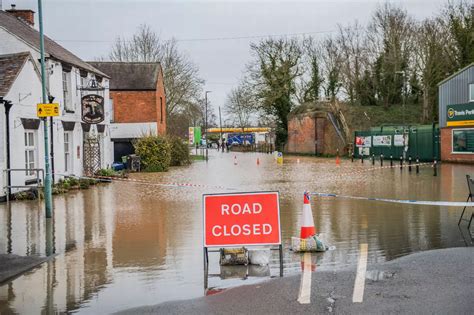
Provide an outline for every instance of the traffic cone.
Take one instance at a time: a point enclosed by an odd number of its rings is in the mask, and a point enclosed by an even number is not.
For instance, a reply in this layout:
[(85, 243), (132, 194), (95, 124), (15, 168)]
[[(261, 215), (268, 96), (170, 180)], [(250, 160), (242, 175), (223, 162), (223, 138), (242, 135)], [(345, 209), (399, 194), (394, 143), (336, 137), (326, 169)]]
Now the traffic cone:
[(336, 158), (336, 165), (339, 166), (340, 164), (340, 159), (338, 155)]
[(260, 162), (258, 157), (257, 160), (257, 166), (260, 165)]
[(300, 163), (300, 159), (298, 157), (297, 162), (298, 165)]
[(235, 154), (234, 157), (234, 165), (237, 165), (237, 158)]
[(314, 225), (314, 221), (311, 208), (310, 200), (310, 196), (309, 192), (305, 192), (304, 195), (304, 203), (303, 208), (302, 223), (300, 237), (301, 239), (305, 239), (309, 237), (313, 236), (316, 234), (316, 230)]

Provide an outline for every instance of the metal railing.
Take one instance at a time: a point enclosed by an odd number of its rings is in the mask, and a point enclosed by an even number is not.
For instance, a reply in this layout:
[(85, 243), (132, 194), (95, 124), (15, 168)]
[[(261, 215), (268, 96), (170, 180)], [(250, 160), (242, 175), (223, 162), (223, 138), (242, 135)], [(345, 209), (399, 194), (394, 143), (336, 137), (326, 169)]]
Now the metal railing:
[[(44, 173), (44, 169), (36, 168), (17, 168), (15, 169), (6, 169), (2, 171), (6, 174), (6, 178), (9, 178), (9, 175), (11, 175), (11, 172), (21, 172), (30, 173), (32, 172), (36, 174), (36, 182), (35, 180), (36, 185), (10, 185), (5, 185), (7, 203), (10, 199), (11, 189), (14, 188), (43, 188), (44, 179), (45, 175)], [(40, 176), (41, 173), (41, 178)]]

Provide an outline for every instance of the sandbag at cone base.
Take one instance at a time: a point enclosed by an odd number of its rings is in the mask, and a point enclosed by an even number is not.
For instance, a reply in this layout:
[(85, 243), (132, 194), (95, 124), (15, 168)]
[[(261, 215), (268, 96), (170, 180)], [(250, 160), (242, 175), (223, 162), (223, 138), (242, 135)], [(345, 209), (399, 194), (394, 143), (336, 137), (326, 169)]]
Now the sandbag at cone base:
[(310, 196), (308, 192), (305, 192), (304, 195), (303, 213), (302, 218), (302, 224), (300, 232), (300, 237), (301, 239), (305, 239), (313, 236), (316, 234), (316, 230), (314, 225), (314, 221), (311, 208), (310, 200)]

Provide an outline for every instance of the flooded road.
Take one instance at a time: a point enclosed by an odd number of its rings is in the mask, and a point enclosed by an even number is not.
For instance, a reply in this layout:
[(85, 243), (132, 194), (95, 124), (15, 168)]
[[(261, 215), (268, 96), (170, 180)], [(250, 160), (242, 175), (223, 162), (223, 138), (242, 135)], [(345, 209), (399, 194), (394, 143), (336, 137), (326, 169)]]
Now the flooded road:
[[(204, 284), (202, 246), (202, 194), (229, 191), (215, 186), (223, 186), (241, 191), (276, 190), (280, 192), (281, 223), (284, 252), (285, 275), (301, 272), (301, 256), (288, 251), (291, 236), (299, 236), (299, 222), (302, 211), (304, 190), (359, 196), (404, 199), (465, 201), (468, 194), (465, 175), (474, 173), (474, 166), (445, 164), (440, 167), (439, 176), (434, 177), (431, 167), (422, 167), (419, 174), (406, 170), (373, 167), (368, 160), (363, 164), (344, 159), (339, 167), (334, 160), (303, 157), (285, 157), (284, 165), (277, 165), (272, 155), (249, 153), (218, 153), (212, 150), (209, 162), (196, 162), (188, 167), (175, 168), (166, 173), (150, 173), (132, 174), (130, 178), (155, 183), (185, 183), (207, 185), (206, 187), (168, 187), (137, 182), (116, 182), (54, 198), (55, 222), (45, 222), (42, 204), (35, 201), (0, 204), (0, 253), (11, 253), (21, 255), (45, 255), (55, 252), (57, 256), (40, 267), (0, 287), (0, 313), (74, 312), (83, 313), (108, 313), (129, 308), (204, 295)], [(467, 245), (457, 224), (461, 209), (457, 208), (395, 204), (366, 201), (313, 197), (311, 202), (316, 228), (335, 249), (311, 257), (320, 269), (338, 268), (357, 263), (359, 244), (368, 243), (368, 264), (389, 260), (418, 251)], [(279, 275), (278, 256), (275, 251), (270, 268), (261, 267), (220, 269), (217, 254), (211, 254), (208, 284), (211, 293), (230, 287), (265, 280)], [(234, 155), (238, 157), (234, 166)]]

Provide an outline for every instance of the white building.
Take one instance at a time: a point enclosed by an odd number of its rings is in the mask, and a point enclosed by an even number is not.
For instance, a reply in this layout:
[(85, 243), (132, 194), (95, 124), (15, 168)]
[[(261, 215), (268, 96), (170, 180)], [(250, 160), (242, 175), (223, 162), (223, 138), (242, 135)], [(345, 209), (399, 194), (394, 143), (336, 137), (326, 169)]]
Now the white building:
[[(65, 175), (73, 175), (80, 176), (108, 166), (113, 162), (113, 155), (109, 128), (111, 113), (109, 91), (109, 77), (45, 36), (45, 45), (47, 92), (49, 96), (54, 97), (54, 103), (60, 103), (60, 116), (53, 118), (50, 130), (53, 140), (50, 147), (52, 153), (52, 165), (56, 182)], [(30, 10), (17, 10), (0, 11), (0, 97), (3, 97), (4, 104), (0, 104), (0, 198), (5, 197), (8, 178), (4, 171), (7, 167), (8, 149), (10, 153), (10, 169), (36, 168), (44, 169), (44, 160), (43, 121), (37, 118), (36, 103), (42, 103), (41, 96), (39, 37), (39, 33), (34, 27), (34, 12)], [(11, 172), (11, 185), (22, 186), (26, 184), (36, 185), (36, 176), (29, 171)], [(83, 107), (93, 113), (99, 113), (102, 121), (97, 123), (84, 123), (82, 114)], [(103, 107), (89, 103), (81, 105), (82, 97), (93, 94), (103, 99)], [(9, 115), (10, 129), (10, 138), (7, 139), (6, 124), (5, 101), (11, 102), (12, 106)], [(19, 190), (12, 189), (12, 193)]]

